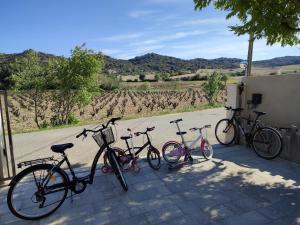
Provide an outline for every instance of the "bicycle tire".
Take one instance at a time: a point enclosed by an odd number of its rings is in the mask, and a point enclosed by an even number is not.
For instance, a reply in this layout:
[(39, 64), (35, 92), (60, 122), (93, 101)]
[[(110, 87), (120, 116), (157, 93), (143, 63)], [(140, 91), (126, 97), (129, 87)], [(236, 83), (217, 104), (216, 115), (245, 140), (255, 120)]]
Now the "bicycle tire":
[[(154, 170), (158, 170), (160, 169), (160, 165), (161, 159), (159, 151), (155, 148), (154, 147), (150, 147), (147, 153), (147, 160), (150, 167)], [(151, 162), (156, 159), (157, 159), (158, 161), (157, 165), (155, 165)]]
[(65, 200), (67, 196), (69, 179), (67, 175), (61, 168), (55, 167), (53, 171), (56, 173), (60, 174), (63, 180), (64, 186), (65, 187), (63, 196), (58, 205), (53, 209), (51, 211), (39, 216), (34, 216), (36, 217), (30, 216), (26, 216), (19, 213), (14, 207), (12, 197), (13, 199), (13, 193), (14, 189), (21, 180), (27, 175), (41, 169), (49, 170), (53, 169), (53, 165), (47, 164), (39, 164), (27, 168), (19, 173), (19, 174), (15, 176), (10, 184), (10, 187), (8, 191), (7, 197), (7, 201), (8, 207), (12, 214), (19, 218), (26, 220), (36, 220), (44, 218), (50, 215), (56, 211), (63, 203)]
[[(216, 125), (215, 130), (215, 136), (218, 142), (223, 145), (227, 146), (233, 143), (236, 138), (237, 134), (237, 129), (235, 124), (229, 119), (224, 119), (220, 120)], [(218, 134), (218, 129), (222, 129), (221, 125), (223, 125), (221, 124), (225, 122), (226, 124), (227, 122), (226, 129), (228, 129), (228, 125), (232, 126), (229, 129), (232, 127), (233, 129), (233, 134), (232, 138), (229, 138), (229, 141), (225, 142), (222, 140), (221, 139)], [(223, 133), (225, 133), (224, 131), (223, 129)]]
[(128, 191), (128, 187), (125, 179), (121, 169), (118, 161), (116, 157), (115, 152), (111, 151), (108, 154), (109, 157), (108, 157), (110, 164), (111, 165), (114, 172), (122, 187), (124, 191)]
[[(257, 129), (253, 135), (253, 137), (251, 143), (253, 149), (258, 156), (265, 159), (270, 160), (275, 158), (280, 155), (280, 154), (282, 151), (282, 146), (283, 146), (281, 134), (275, 129), (271, 127), (265, 127)], [(261, 143), (261, 141), (259, 141), (258, 135), (261, 135), (262, 137), (262, 132), (266, 132), (266, 131), (275, 135), (273, 136), (276, 137), (278, 142), (278, 145), (273, 154), (269, 155), (263, 155), (260, 150), (259, 152), (258, 145), (254, 144), (256, 143)], [(257, 142), (255, 141), (256, 139), (257, 141)], [(274, 143), (273, 141), (272, 143)]]
[[(120, 148), (116, 147), (112, 147), (114, 148), (110, 148), (116, 153), (117, 158), (120, 160), (120, 157), (126, 157), (126, 154), (124, 150)], [(106, 151), (103, 157), (103, 166), (106, 166), (107, 168), (111, 168), (110, 162), (109, 162), (107, 154), (108, 154), (108, 151)]]
[[(210, 160), (213, 156), (213, 149), (211, 145), (208, 141), (209, 140), (204, 139), (201, 145), (201, 149), (203, 157), (208, 160)], [(209, 154), (206, 153), (209, 152)]]
[(165, 161), (170, 164), (174, 164), (178, 162), (180, 160), (181, 156), (180, 154), (179, 154), (172, 159), (173, 158), (169, 157), (167, 152), (166, 152), (168, 148), (168, 147), (173, 146), (174, 149), (176, 147), (174, 146), (181, 147), (181, 144), (179, 142), (173, 141), (171, 141), (167, 143), (163, 146), (162, 150), (162, 154)]

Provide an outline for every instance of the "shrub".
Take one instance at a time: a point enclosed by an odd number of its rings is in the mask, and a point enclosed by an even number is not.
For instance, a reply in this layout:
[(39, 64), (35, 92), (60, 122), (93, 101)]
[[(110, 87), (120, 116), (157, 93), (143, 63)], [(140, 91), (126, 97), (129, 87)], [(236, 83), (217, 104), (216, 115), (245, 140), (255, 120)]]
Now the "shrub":
[(119, 80), (116, 76), (112, 75), (105, 75), (101, 76), (101, 81), (100, 88), (104, 90), (110, 90), (108, 91), (118, 89), (120, 85), (120, 81)]

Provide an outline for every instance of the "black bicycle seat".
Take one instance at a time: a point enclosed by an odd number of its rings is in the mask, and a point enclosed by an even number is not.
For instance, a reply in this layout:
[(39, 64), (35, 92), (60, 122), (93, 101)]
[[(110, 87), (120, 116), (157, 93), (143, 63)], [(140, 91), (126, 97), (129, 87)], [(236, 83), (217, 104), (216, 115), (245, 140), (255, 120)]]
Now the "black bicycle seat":
[(176, 119), (178, 120), (170, 121), (170, 123), (177, 123), (182, 121), (182, 119)]
[(121, 136), (120, 138), (123, 140), (127, 140), (131, 138), (131, 136)]
[(176, 132), (177, 135), (184, 135), (188, 132)]
[(266, 115), (267, 113), (266, 112), (254, 111), (252, 111), (258, 115)]
[(71, 148), (74, 146), (73, 143), (64, 143), (66, 144), (62, 144), (52, 145), (51, 148), (52, 151), (58, 153), (63, 153), (66, 149)]

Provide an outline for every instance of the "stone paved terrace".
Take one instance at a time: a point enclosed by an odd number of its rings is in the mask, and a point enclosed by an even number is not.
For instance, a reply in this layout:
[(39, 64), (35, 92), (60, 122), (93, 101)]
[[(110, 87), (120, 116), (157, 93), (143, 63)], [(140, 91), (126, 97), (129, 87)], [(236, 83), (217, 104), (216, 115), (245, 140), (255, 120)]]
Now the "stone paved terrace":
[(195, 224), (208, 225), (222, 224), (251, 225), (269, 224), (274, 225), (285, 225), (300, 224), (300, 191), (299, 187), (300, 175), (300, 165), (279, 159), (268, 161), (258, 158), (252, 150), (239, 146), (235, 146), (227, 148), (221, 148), (215, 145), (215, 158), (210, 161), (205, 161), (201, 158), (197, 158), (198, 162), (190, 166), (186, 166), (177, 170), (169, 171), (164, 163), (160, 171), (153, 171), (144, 163), (140, 174), (126, 173), (126, 178), (129, 185), (129, 191), (125, 193), (116, 179), (113, 175), (102, 175), (99, 171), (94, 184), (88, 187), (85, 192), (74, 197), (73, 202), (68, 198), (61, 208), (48, 218), (38, 221), (21, 221), (11, 215), (6, 206), (6, 188), (0, 189), (0, 224), (8, 224), (12, 225), (19, 224), (100, 224), (140, 225), (145, 224), (184, 224), (191, 225)]

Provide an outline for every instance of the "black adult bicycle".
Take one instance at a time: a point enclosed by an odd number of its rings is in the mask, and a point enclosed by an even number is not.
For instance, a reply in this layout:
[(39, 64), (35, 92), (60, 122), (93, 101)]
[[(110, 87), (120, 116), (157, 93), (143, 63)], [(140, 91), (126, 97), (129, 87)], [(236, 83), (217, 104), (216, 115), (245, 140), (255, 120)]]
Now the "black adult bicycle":
[[(127, 171), (132, 170), (139, 173), (140, 169), (137, 163), (138, 157), (141, 152), (145, 149), (147, 149), (147, 161), (150, 167), (154, 170), (159, 170), (160, 168), (160, 164), (161, 160), (160, 153), (157, 148), (154, 147), (151, 141), (151, 139), (149, 133), (155, 129), (155, 127), (152, 127), (148, 128), (147, 126), (146, 131), (142, 132), (137, 132), (133, 134), (136, 136), (145, 135), (147, 141), (143, 145), (143, 146), (138, 147), (133, 145), (133, 135), (131, 129), (128, 128), (127, 131), (129, 131), (129, 135), (127, 136), (122, 136), (121, 139), (125, 141), (127, 148), (128, 149), (124, 151), (123, 149), (114, 147), (113, 149), (116, 153), (119, 159), (119, 161), (122, 166), (123, 171)], [(112, 171), (112, 169), (107, 156), (105, 154), (104, 157), (104, 165), (102, 168), (102, 172), (106, 173)], [(130, 145), (129, 143), (128, 141), (130, 141)]]
[[(29, 166), (14, 177), (11, 182), (7, 197), (7, 203), (10, 210), (14, 215), (22, 219), (31, 220), (41, 219), (55, 212), (63, 203), (66, 198), (67, 198), (68, 190), (71, 190), (71, 195), (82, 193), (85, 189), (87, 185), (93, 183), (97, 163), (103, 151), (106, 151), (110, 164), (114, 169), (114, 173), (120, 182), (124, 190), (127, 192), (128, 188), (115, 153), (109, 145), (114, 142), (114, 136), (110, 124), (113, 124), (121, 118), (112, 118), (99, 129), (93, 130), (85, 129), (75, 137), (79, 138), (81, 136), (87, 137), (88, 132), (93, 133), (93, 137), (94, 139), (100, 147), (93, 161), (89, 175), (82, 177), (77, 177), (65, 153), (66, 150), (73, 147), (72, 143), (61, 144), (51, 146), (51, 150), (62, 155), (62, 161), (56, 160), (52, 157), (22, 162), (18, 164), (18, 168)], [(71, 174), (71, 179), (64, 169), (60, 168), (65, 161)]]
[(244, 136), (247, 143), (249, 145), (253, 148), (256, 154), (262, 158), (267, 159), (273, 159), (277, 157), (281, 153), (282, 149), (282, 138), (280, 133), (276, 129), (269, 127), (263, 126), (259, 119), (260, 116), (266, 115), (266, 112), (252, 111), (257, 115), (254, 121), (247, 121), (249, 122), (253, 122), (251, 128), (248, 132), (244, 129), (241, 123), (241, 119), (245, 119), (239, 116), (238, 113), (244, 109), (240, 108), (224, 107), (228, 110), (231, 110), (233, 113), (232, 117), (228, 119), (223, 119), (218, 122), (215, 128), (215, 134), (216, 138), (220, 144), (225, 145), (229, 145), (233, 143), (236, 139), (238, 135), (238, 128)]

